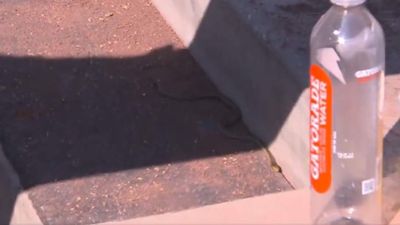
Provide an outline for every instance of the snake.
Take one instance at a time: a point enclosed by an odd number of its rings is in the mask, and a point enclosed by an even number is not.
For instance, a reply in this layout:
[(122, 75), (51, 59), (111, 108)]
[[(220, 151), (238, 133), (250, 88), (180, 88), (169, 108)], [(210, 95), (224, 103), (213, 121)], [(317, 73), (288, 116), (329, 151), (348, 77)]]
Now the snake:
[[(229, 128), (243, 121), (241, 110), (229, 99), (225, 97), (217, 95), (208, 95), (191, 97), (179, 96), (169, 93), (163, 89), (159, 82), (153, 78), (150, 78), (152, 86), (157, 94), (164, 98), (176, 101), (185, 102), (210, 101), (218, 102), (225, 106), (229, 110), (234, 113), (235, 117), (231, 120), (225, 123), (221, 121), (218, 126), (220, 132), (227, 138), (235, 140), (251, 142), (257, 145), (261, 149), (266, 152), (270, 162), (272, 171), (279, 173), (282, 173), (282, 169), (277, 162), (276, 158), (273, 155), (269, 149), (267, 149), (266, 144), (262, 140), (251, 134), (249, 135), (238, 135), (229, 130)], [(150, 67), (146, 67), (146, 69), (154, 68), (154, 66)], [(167, 67), (171, 70), (172, 68)]]

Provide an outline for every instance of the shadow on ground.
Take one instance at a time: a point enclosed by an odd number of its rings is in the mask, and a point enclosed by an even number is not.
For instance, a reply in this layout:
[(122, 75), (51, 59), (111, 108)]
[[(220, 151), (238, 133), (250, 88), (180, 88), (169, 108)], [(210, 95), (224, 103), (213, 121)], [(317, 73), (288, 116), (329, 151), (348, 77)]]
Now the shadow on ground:
[[(253, 149), (254, 143), (248, 143), (240, 148), (230, 149), (222, 143), (203, 141), (204, 135), (219, 135), (224, 124), (235, 121), (239, 112), (212, 97), (223, 98), (201, 71), (195, 71), (179, 61), (190, 54), (185, 50), (174, 50), (166, 46), (146, 56), (120, 59), (104, 58), (80, 59), (60, 59), (0, 57), (2, 94), (1, 99), (1, 139), (8, 156), (13, 162), (22, 179), (25, 188), (30, 188), (41, 184), (97, 174), (170, 163), (228, 154)], [(165, 95), (194, 99), (191, 101), (182, 101), (170, 98)], [(164, 58), (162, 63), (156, 63), (160, 58)], [(211, 99), (200, 99), (207, 96)]]
[[(192, 60), (187, 63), (190, 54), (185, 50), (174, 50), (169, 46), (141, 57), (119, 58), (50, 59), (33, 57), (0, 57), (1, 86), (0, 109), (1, 140), (6, 155), (19, 175), (24, 189), (30, 189), (30, 196), (44, 223), (68, 223), (81, 224), (105, 221), (171, 211), (277, 191), (288, 186), (280, 174), (273, 175), (268, 165), (268, 156), (253, 158), (244, 156), (236, 158), (242, 163), (239, 167), (226, 168), (210, 165), (208, 170), (203, 172), (202, 163), (183, 164), (188, 161), (204, 158), (210, 158), (258, 149), (259, 147), (254, 141), (232, 137), (250, 135), (239, 118), (240, 112), (226, 99), (216, 89)], [(242, 177), (240, 169), (256, 168), (246, 179)], [(79, 203), (70, 197), (87, 198)], [(195, 174), (212, 170), (211, 175)], [(163, 189), (178, 193), (164, 194)], [(247, 181), (247, 186), (234, 186)], [(54, 182), (51, 188), (42, 186)], [(180, 186), (186, 186), (189, 190), (185, 192)], [(210, 179), (199, 183), (200, 178)], [(118, 176), (110, 174), (121, 171)], [(117, 200), (109, 199), (116, 195)], [(87, 177), (85, 182), (80, 178)], [(199, 177), (189, 181), (194, 176)], [(227, 181), (217, 181), (222, 178)]]

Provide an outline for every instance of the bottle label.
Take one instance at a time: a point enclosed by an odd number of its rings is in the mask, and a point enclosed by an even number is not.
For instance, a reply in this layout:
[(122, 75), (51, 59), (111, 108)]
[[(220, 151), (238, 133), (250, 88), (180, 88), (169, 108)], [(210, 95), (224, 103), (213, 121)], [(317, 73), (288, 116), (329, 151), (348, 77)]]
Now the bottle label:
[(356, 78), (359, 83), (365, 83), (375, 79), (378, 79), (380, 74), (382, 73), (382, 69), (381, 66), (378, 66), (376, 67), (364, 70), (361, 70), (355, 73)]
[(376, 184), (375, 179), (368, 179), (370, 180), (366, 180), (362, 181), (362, 195), (367, 195), (375, 192), (376, 190)]
[(312, 65), (310, 69), (310, 173), (311, 183), (314, 190), (319, 193), (324, 193), (328, 191), (331, 185), (332, 179), (332, 140), (333, 136), (332, 131), (332, 115), (333, 111), (332, 106), (332, 96), (333, 94), (332, 83), (328, 74), (319, 65)]

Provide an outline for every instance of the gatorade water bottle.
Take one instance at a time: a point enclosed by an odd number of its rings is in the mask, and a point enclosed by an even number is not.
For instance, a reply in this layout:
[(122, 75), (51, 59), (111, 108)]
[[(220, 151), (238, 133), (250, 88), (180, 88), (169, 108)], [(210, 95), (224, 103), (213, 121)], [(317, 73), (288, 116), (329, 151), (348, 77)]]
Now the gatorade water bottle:
[(331, 0), (333, 5), (314, 27), (311, 38), (310, 98), (310, 173), (312, 189), (311, 206), (314, 224), (329, 224), (333, 225), (346, 224), (382, 224), (381, 207), (382, 162), (383, 136), (381, 126), (381, 112), (383, 108), (383, 91), (385, 63), (385, 47), (384, 36), (381, 26), (364, 5), (365, 0)]

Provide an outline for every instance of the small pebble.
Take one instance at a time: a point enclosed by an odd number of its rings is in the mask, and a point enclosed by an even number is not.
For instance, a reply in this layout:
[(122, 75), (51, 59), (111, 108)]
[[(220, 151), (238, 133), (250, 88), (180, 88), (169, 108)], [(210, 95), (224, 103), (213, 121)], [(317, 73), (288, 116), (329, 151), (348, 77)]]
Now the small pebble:
[(110, 12), (106, 14), (105, 13), (105, 17), (111, 17), (115, 14), (111, 12)]

